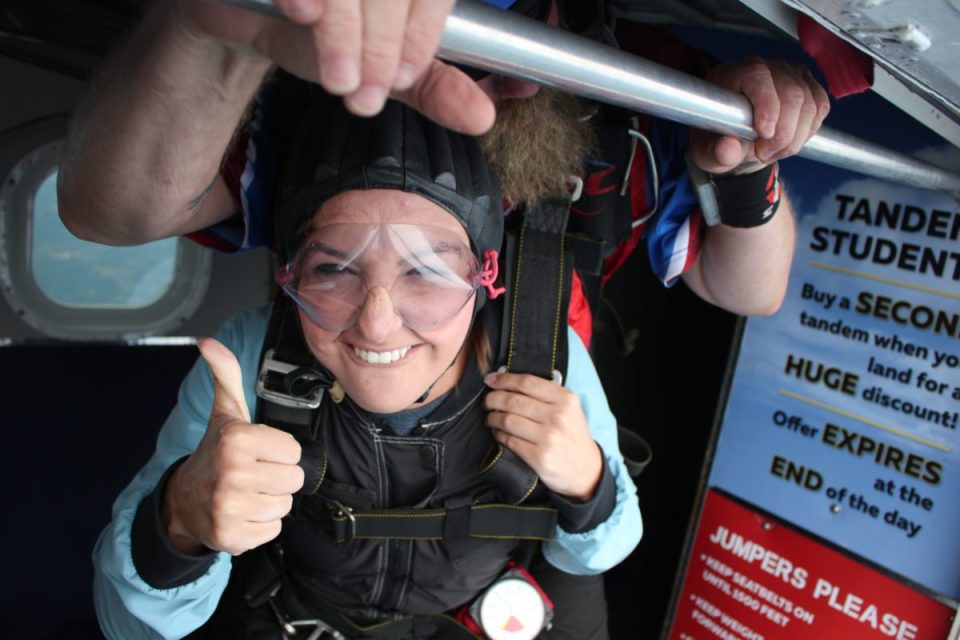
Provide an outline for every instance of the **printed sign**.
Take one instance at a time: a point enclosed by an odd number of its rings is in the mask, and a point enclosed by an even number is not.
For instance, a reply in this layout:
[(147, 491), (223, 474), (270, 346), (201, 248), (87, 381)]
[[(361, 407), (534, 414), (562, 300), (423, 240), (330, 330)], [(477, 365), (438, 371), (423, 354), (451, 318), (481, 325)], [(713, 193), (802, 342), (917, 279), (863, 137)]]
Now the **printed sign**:
[(673, 640), (807, 640), (811, 638), (842, 638), (846, 640), (943, 640), (949, 635), (954, 610), (922, 594), (712, 490), (707, 496), (669, 637)]
[[(796, 209), (798, 236), (787, 298), (777, 315), (747, 321), (708, 482), (939, 593), (960, 599), (960, 550), (955, 533), (960, 529), (960, 243), (960, 207), (953, 197), (863, 176), (798, 159), (782, 170)], [(950, 147), (879, 99), (863, 95), (849, 110), (848, 116), (870, 113), (874, 137), (884, 136), (883, 144), (898, 144), (905, 131), (916, 146), (908, 148), (911, 154), (960, 173), (960, 150)]]

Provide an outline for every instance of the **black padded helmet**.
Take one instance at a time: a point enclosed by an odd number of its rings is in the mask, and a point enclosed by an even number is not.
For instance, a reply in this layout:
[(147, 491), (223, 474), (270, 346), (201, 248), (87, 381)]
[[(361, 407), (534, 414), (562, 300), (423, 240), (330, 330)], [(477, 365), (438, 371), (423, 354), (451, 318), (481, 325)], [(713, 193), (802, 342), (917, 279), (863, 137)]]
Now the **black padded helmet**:
[(298, 233), (324, 202), (338, 194), (349, 190), (394, 189), (421, 195), (445, 209), (463, 225), (471, 242), (473, 252), (482, 265), (487, 250), (500, 250), (503, 234), (502, 198), (499, 185), (476, 139), (443, 128), (402, 103), (390, 100), (379, 115), (369, 118), (354, 116), (345, 109), (340, 98), (323, 95), (314, 100), (301, 121), (282, 170), (274, 214), (275, 236), (284, 263), (294, 254), (300, 241)]

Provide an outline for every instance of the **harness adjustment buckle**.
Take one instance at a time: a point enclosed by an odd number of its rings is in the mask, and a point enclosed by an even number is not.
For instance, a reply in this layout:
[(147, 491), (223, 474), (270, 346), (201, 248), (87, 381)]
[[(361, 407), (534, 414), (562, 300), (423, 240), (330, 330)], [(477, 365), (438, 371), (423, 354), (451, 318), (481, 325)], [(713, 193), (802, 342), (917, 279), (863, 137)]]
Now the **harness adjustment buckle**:
[[(350, 542), (355, 538), (356, 532), (356, 519), (353, 513), (353, 509), (346, 506), (337, 500), (332, 499), (327, 502), (334, 525), (335, 536), (339, 542), (346, 543)], [(337, 525), (346, 521), (348, 525), (346, 534), (341, 541)]]
[[(550, 378), (553, 383), (559, 386), (563, 386), (563, 375), (560, 371), (556, 369), (552, 369)], [(508, 367), (505, 365), (497, 368), (497, 373), (508, 373), (509, 371)]]
[[(274, 349), (268, 349), (264, 355), (257, 381), (256, 392), (258, 397), (282, 406), (298, 409), (315, 409), (320, 406), (324, 392), (323, 386), (318, 385), (309, 393), (302, 396), (295, 395), (268, 383), (272, 373), (284, 377), (302, 367), (276, 359)], [(310, 378), (320, 380), (321, 376), (312, 373), (304, 369), (301, 378)]]

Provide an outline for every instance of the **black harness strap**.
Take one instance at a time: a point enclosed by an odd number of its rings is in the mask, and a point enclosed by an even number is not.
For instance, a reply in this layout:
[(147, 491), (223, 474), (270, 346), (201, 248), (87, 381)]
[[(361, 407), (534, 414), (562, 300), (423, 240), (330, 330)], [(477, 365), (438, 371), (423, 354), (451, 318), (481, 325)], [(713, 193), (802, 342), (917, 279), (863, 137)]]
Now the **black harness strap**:
[(480, 504), (458, 509), (389, 509), (363, 510), (351, 509), (331, 500), (329, 512), (333, 535), (337, 542), (344, 543), (357, 539), (441, 540), (447, 538), (549, 540), (554, 538), (558, 512), (552, 508), (501, 504)]
[(393, 621), (376, 622), (368, 625), (363, 625), (341, 614), (341, 620), (360, 637), (374, 639), (393, 639), (418, 637), (430, 637), (441, 638), (445, 640), (477, 640), (478, 636), (474, 634), (452, 617), (447, 615), (419, 615), (409, 616)]
[(497, 443), (488, 453), (481, 472), (489, 483), (497, 489), (499, 498), (511, 504), (520, 504), (529, 498), (539, 486), (539, 478), (526, 463), (521, 460), (516, 454)]
[[(561, 383), (566, 372), (567, 356), (567, 309), (569, 302), (573, 265), (572, 253), (567, 246), (564, 233), (569, 213), (569, 200), (550, 200), (524, 213), (519, 235), (514, 231), (506, 235), (505, 250), (506, 281), (510, 283), (509, 303), (504, 319), (499, 362), (505, 362), (506, 371), (532, 374)], [(498, 444), (488, 456), (489, 462), (483, 467), (487, 478), (500, 492), (501, 498), (513, 504), (520, 504), (534, 495), (542, 497), (542, 487), (535, 472), (512, 451)]]
[[(508, 337), (506, 359), (508, 371), (532, 373), (550, 379), (555, 371), (564, 376), (567, 362), (568, 346), (566, 322), (575, 261), (579, 271), (595, 277), (599, 284), (603, 263), (603, 241), (589, 235), (566, 231), (570, 203), (566, 201), (549, 201), (525, 213), (519, 239), (512, 242), (508, 235), (508, 251), (512, 245), (514, 271), (507, 274), (513, 284), (510, 298), (509, 325), (504, 332)], [(618, 427), (618, 440), (629, 474), (637, 478), (653, 457), (649, 446), (641, 436), (623, 427)], [(511, 478), (524, 477), (524, 469), (532, 473), (515, 455), (501, 447), (505, 459), (497, 473)]]
[(551, 200), (543, 203), (532, 210), (525, 212), (516, 251), (513, 271), (506, 366), (509, 371), (534, 374), (549, 379), (554, 377), (554, 370), (564, 374), (567, 360), (566, 319), (572, 278), (573, 260), (565, 246), (564, 236), (570, 205), (568, 200)]
[[(505, 281), (510, 283), (507, 309), (504, 315), (499, 360), (507, 371), (534, 374), (561, 383), (566, 373), (568, 347), (566, 322), (572, 281), (573, 255), (565, 236), (570, 204), (569, 199), (547, 201), (524, 213), (519, 231), (508, 231), (505, 237)], [(544, 497), (545, 489), (534, 471), (512, 451), (497, 444), (491, 456), (493, 462), (485, 466), (485, 473), (494, 486), (511, 488), (512, 492), (500, 490), (501, 496), (516, 505), (533, 496), (538, 500)], [(514, 556), (521, 566), (529, 566), (536, 549), (534, 542), (525, 542)]]

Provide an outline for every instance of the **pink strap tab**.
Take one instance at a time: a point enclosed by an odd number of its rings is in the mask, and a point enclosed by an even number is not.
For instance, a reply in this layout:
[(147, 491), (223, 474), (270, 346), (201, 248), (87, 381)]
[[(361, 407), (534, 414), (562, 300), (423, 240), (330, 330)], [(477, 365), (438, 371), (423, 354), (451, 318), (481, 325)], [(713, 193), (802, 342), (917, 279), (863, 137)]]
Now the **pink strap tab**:
[(281, 286), (286, 285), (290, 278), (289, 265), (284, 265), (276, 269), (275, 278), (275, 282)]
[(484, 262), (481, 270), (480, 279), (480, 285), (487, 288), (489, 299), (495, 299), (506, 291), (505, 287), (494, 287), (494, 284), (497, 279), (499, 274), (498, 253), (496, 250), (487, 250), (484, 255)]

